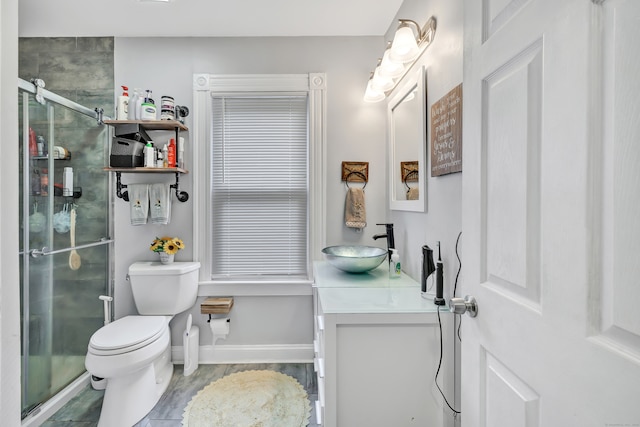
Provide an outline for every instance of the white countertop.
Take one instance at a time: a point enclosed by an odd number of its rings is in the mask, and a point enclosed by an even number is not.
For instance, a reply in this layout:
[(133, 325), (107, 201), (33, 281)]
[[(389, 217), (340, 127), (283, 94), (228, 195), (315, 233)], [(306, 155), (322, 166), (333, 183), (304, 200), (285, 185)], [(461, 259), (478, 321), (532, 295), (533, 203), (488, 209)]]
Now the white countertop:
[[(410, 277), (403, 273), (401, 277), (396, 279), (389, 279), (386, 260), (381, 266), (367, 273), (355, 274), (346, 273), (334, 267), (325, 261), (316, 261), (314, 267), (315, 287), (325, 314), (336, 313), (434, 313), (439, 309), (433, 302), (433, 295), (422, 297), (419, 283)], [(440, 311), (449, 312), (448, 306), (440, 306)]]
[(350, 273), (340, 270), (333, 266), (327, 261), (314, 261), (314, 271), (315, 287), (322, 288), (372, 287), (388, 287), (391, 285), (394, 287), (419, 287), (419, 283), (402, 272), (401, 277), (392, 279), (389, 278), (388, 269), (388, 261), (384, 260), (380, 266), (368, 272), (362, 273)]

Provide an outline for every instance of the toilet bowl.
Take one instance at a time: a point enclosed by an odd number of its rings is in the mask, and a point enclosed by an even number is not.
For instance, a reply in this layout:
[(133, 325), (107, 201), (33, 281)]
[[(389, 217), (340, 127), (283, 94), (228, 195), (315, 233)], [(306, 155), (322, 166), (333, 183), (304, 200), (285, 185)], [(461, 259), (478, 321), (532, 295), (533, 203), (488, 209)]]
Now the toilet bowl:
[(154, 406), (169, 385), (173, 368), (170, 358), (170, 332), (168, 324), (171, 317), (159, 316), (127, 316), (111, 323), (97, 331), (91, 338), (85, 362), (86, 369), (94, 375), (105, 378), (107, 382), (101, 415), (98, 426), (104, 427), (133, 425), (147, 414)]
[(168, 387), (173, 371), (171, 360), (171, 344), (169, 323), (173, 316), (194, 306), (197, 296), (197, 282), (199, 263), (177, 263), (167, 266), (157, 263), (134, 263), (129, 269), (134, 300), (140, 314), (123, 317), (102, 327), (91, 336), (85, 360), (85, 367), (92, 375), (107, 380), (98, 427), (121, 427), (132, 426), (148, 414)]

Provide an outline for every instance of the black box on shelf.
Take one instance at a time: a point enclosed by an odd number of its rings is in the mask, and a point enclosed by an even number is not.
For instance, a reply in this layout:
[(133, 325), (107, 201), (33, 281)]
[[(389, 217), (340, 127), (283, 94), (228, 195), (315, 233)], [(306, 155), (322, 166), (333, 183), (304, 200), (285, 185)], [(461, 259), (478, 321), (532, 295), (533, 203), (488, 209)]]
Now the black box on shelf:
[(141, 141), (118, 137), (117, 136), (112, 139), (110, 158), (110, 167), (140, 167), (144, 166), (144, 162), (143, 151), (145, 144)]
[(136, 123), (124, 123), (116, 125), (114, 133), (117, 137), (134, 140), (135, 141), (140, 141), (145, 144), (151, 140), (151, 139), (145, 130), (140, 124)]

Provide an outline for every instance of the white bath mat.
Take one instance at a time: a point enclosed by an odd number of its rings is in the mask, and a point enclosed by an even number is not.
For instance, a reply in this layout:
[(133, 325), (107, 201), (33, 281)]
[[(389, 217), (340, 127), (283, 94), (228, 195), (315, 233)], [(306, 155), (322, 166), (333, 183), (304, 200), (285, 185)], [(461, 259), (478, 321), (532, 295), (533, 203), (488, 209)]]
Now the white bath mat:
[(306, 391), (294, 378), (278, 372), (265, 370), (255, 370), (230, 374), (213, 382), (198, 392), (187, 405), (184, 411), (182, 425), (188, 427), (305, 427), (309, 424), (310, 405)]

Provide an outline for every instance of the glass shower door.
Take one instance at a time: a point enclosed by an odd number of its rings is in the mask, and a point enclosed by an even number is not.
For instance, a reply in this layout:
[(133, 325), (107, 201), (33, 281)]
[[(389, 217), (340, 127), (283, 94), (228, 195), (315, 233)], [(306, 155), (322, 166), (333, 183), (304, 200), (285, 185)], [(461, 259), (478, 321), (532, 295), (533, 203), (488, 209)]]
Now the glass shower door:
[[(110, 271), (109, 180), (103, 168), (108, 147), (109, 132), (107, 126), (98, 125), (93, 111), (50, 93), (43, 103), (37, 102), (33, 93), (20, 90), (18, 103), (20, 110), (20, 223), (22, 370), (22, 418), (62, 390), (85, 372), (84, 362), (88, 341), (92, 333), (104, 324), (103, 305), (97, 296), (109, 294)], [(72, 218), (75, 214), (75, 244), (72, 244)]]

